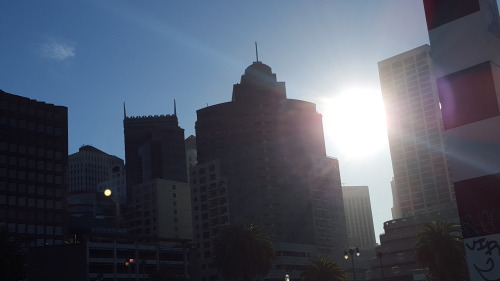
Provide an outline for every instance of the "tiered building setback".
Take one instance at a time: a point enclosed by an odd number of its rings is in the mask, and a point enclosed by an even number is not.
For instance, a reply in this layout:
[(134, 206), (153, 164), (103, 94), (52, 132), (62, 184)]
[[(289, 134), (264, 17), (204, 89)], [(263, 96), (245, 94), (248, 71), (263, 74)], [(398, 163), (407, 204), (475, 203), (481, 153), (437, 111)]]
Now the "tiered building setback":
[[(215, 237), (223, 225), (244, 223), (261, 225), (273, 241), (299, 245), (315, 245), (319, 250), (340, 258), (347, 243), (344, 211), (338, 161), (326, 156), (322, 120), (313, 103), (287, 98), (284, 82), (278, 82), (270, 67), (257, 60), (246, 69), (240, 84), (234, 84), (231, 101), (197, 110), (196, 135), (198, 166), (203, 168), (192, 170), (198, 174), (192, 176), (195, 240), (199, 244), (204, 255), (209, 258), (213, 257), (211, 249)], [(206, 269), (202, 280), (212, 280), (217, 273), (208, 259), (201, 266)], [(224, 217), (214, 221), (220, 213), (213, 213), (205, 208), (217, 207)], [(275, 277), (282, 279), (285, 271)], [(280, 265), (274, 268), (286, 268)], [(203, 170), (204, 176), (199, 175)]]

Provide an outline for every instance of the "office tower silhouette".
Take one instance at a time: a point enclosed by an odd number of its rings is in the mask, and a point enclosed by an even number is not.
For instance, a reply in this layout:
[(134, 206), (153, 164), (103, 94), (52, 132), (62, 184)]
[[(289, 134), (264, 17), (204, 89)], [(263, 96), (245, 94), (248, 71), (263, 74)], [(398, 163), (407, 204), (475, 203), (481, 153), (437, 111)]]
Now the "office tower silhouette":
[(21, 236), (28, 246), (38, 246), (63, 244), (67, 228), (65, 215), (67, 184), (68, 146), (68, 129), (67, 108), (11, 94), (0, 90), (0, 226), (7, 227), (10, 232), (16, 233)]
[(344, 211), (338, 161), (326, 156), (322, 120), (313, 103), (287, 98), (284, 82), (278, 82), (270, 67), (258, 60), (246, 68), (240, 83), (233, 86), (232, 101), (207, 107), (197, 111), (196, 138), (198, 167), (192, 170), (192, 188), (195, 242), (199, 242), (201, 254), (205, 258), (200, 265), (206, 268), (203, 279), (218, 274), (211, 263), (213, 242), (222, 227), (229, 224), (256, 224), (264, 226), (263, 231), (284, 250), (301, 252), (299, 245), (311, 245), (325, 253), (341, 257), (347, 242)]
[(178, 124), (177, 115), (172, 115), (129, 117), (125, 115), (124, 122), (127, 198), (129, 211), (129, 225), (131, 234), (168, 238), (191, 239), (192, 235), (190, 190), (187, 181), (187, 173), (186, 156), (184, 140), (184, 130)]
[(343, 186), (343, 195), (346, 217), (346, 222), (349, 238), (349, 245), (371, 250), (376, 245), (373, 221), (370, 199), (368, 186)]

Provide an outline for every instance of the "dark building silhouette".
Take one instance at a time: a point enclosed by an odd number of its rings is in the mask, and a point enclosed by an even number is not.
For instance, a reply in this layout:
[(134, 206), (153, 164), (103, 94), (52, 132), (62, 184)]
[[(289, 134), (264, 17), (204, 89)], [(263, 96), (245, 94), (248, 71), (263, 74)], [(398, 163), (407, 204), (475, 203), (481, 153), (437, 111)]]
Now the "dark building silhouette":
[[(125, 182), (125, 170), (124, 161), (116, 156), (110, 155), (90, 145), (85, 145), (80, 147), (78, 152), (69, 155), (69, 172), (68, 181), (69, 185), (68, 202), (68, 211), (71, 216), (75, 217), (120, 219), (119, 213), (120, 207), (126, 203)], [(105, 196), (104, 191), (109, 189), (111, 192), (109, 196)]]
[(76, 243), (52, 246), (31, 248), (28, 257), (28, 281), (69, 281), (109, 280), (118, 281), (145, 280), (159, 280), (167, 280), (165, 275), (170, 274), (176, 277), (176, 280), (186, 280), (187, 272), (186, 247), (181, 246), (187, 241), (166, 241), (172, 245), (159, 247), (158, 244), (165, 242), (158, 239), (148, 239), (141, 236), (141, 241), (135, 237), (130, 237), (123, 235), (117, 235), (109, 233), (94, 234), (78, 238)]
[(68, 145), (68, 132), (67, 107), (57, 106), (0, 91), (0, 227), (7, 227), (10, 231), (18, 234), (24, 238), (28, 246), (52, 245), (63, 244), (66, 229), (65, 208), (67, 185)]
[(170, 115), (135, 117), (125, 117), (124, 122), (127, 198), (128, 204), (127, 208), (128, 212), (127, 217), (131, 234), (168, 238), (192, 239), (192, 220), (190, 191), (187, 179), (187, 173), (186, 154), (183, 129), (179, 127), (176, 113)]
[(182, 182), (187, 182), (186, 156), (184, 142), (184, 129), (179, 127), (176, 114), (170, 115), (134, 117), (129, 117), (125, 116), (124, 123), (125, 146), (127, 195), (133, 196), (132, 186), (154, 179), (161, 179)]
[[(201, 262), (201, 266), (207, 268), (204, 278), (215, 278), (210, 274), (216, 274), (216, 270), (210, 268), (212, 243), (220, 228), (228, 224), (249, 223), (262, 225), (273, 241), (286, 244), (292, 248), (277, 250), (291, 250), (296, 245), (313, 245), (325, 253), (341, 257), (347, 241), (341, 184), (337, 159), (326, 157), (322, 120), (313, 103), (297, 100), (287, 99), (284, 82), (278, 82), (270, 67), (258, 61), (246, 68), (240, 84), (233, 85), (232, 101), (197, 110), (196, 136), (198, 167), (192, 170), (191, 178), (195, 237), (200, 243), (205, 260)], [(285, 267), (282, 273), (279, 279), (283, 279)]]

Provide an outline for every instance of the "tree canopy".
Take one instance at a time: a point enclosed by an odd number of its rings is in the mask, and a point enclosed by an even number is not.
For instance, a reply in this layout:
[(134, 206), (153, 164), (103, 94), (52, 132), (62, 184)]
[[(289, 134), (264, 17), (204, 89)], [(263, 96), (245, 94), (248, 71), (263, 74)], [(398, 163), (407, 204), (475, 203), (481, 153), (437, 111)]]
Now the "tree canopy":
[(224, 277), (230, 280), (242, 280), (247, 281), (258, 275), (266, 275), (271, 267), (271, 260), (275, 254), (273, 244), (266, 235), (261, 232), (262, 227), (253, 225), (233, 225), (226, 228), (218, 237), (215, 248), (215, 263)]
[(429, 272), (430, 281), (457, 281), (468, 280), (468, 274), (467, 265), (465, 259), (464, 245), (461, 235), (461, 230), (459, 225), (442, 221), (433, 221), (423, 225), (417, 237), (416, 250), (416, 259), (419, 264), (428, 268)]
[(325, 256), (321, 256), (315, 260), (311, 261), (311, 266), (302, 273), (301, 278), (304, 281), (342, 281), (346, 280), (346, 274), (344, 270), (335, 262), (330, 260)]

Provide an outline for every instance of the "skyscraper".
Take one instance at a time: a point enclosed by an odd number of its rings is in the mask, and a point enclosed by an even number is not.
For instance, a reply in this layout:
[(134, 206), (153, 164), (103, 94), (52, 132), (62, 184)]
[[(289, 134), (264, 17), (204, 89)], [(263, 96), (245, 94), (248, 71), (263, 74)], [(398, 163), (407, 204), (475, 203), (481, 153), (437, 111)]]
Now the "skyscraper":
[[(233, 86), (232, 101), (197, 110), (196, 135), (198, 167), (203, 167), (204, 176), (199, 176), (200, 170), (196, 169), (197, 177), (192, 176), (193, 200), (195, 233), (200, 245), (207, 245), (206, 256), (211, 257), (210, 248), (221, 226), (229, 224), (249, 223), (262, 225), (273, 241), (301, 245), (314, 245), (324, 252), (340, 257), (347, 244), (344, 211), (338, 161), (326, 156), (321, 115), (317, 112), (314, 104), (303, 101), (287, 99), (284, 82), (278, 82), (270, 67), (258, 61), (246, 68), (240, 83)], [(222, 207), (219, 212), (224, 212), (225, 219), (211, 220), (212, 216), (208, 209), (203, 210), (211, 205)], [(216, 191), (203, 194), (198, 193), (203, 189), (210, 189), (213, 182), (213, 188), (222, 188), (223, 198), (211, 200), (211, 196), (221, 196)], [(212, 266), (207, 259), (206, 268)]]
[(162, 179), (187, 183), (187, 177), (186, 158), (184, 140), (184, 129), (180, 128), (178, 124), (177, 115), (171, 115), (132, 117), (125, 116), (124, 123), (127, 194), (133, 196), (132, 186), (154, 179)]
[(447, 161), (443, 124), (437, 91), (431, 47), (424, 45), (379, 62), (379, 72), (387, 119), (387, 126), (394, 177), (391, 184), (394, 205), (392, 211), (394, 220), (383, 223), (385, 232), (379, 236), (381, 245), (375, 250), (380, 254), (385, 270), (381, 270), (379, 261), (372, 261), (372, 276), (379, 278), (385, 272), (385, 278), (415, 278), (426, 275), (426, 270), (416, 263), (414, 248), (418, 231), (423, 223), (436, 219), (457, 220), (456, 204)]
[(497, 1), (493, 0), (423, 0), (424, 4), (430, 41), (432, 47), (440, 101), (442, 105), (442, 112), (447, 144), (447, 150), (454, 183), (457, 202), (465, 242), (471, 280), (488, 280), (500, 277), (500, 268), (493, 266), (500, 261), (500, 254), (478, 246), (478, 242), (497, 245), (500, 240), (500, 203), (500, 118), (500, 20)]
[(68, 145), (68, 132), (67, 107), (58, 106), (11, 94), (0, 90), (0, 226), (8, 227), (10, 231), (23, 236), (28, 245), (35, 246), (63, 244), (65, 234), (67, 227), (65, 215), (67, 185)]
[(192, 237), (191, 205), (189, 184), (187, 182), (187, 170), (184, 131), (178, 124), (177, 115), (170, 115), (135, 117), (125, 117), (124, 122), (127, 196), (130, 213), (128, 217), (132, 234), (169, 238), (181, 238), (188, 239)]
[(118, 194), (123, 192), (123, 198), (125, 198), (125, 191), (121, 185), (125, 184), (125, 180), (120, 180), (125, 174), (123, 173), (124, 165), (124, 161), (118, 157), (113, 155), (110, 155), (90, 145), (85, 145), (80, 148), (78, 152), (69, 155), (69, 192), (74, 193), (92, 191), (103, 191), (100, 186), (110, 181), (117, 180), (114, 184), (110, 183), (107, 184), (108, 188), (117, 185), (113, 188), (113, 192)]
[[(345, 211), (349, 248), (358, 248), (360, 255), (356, 257), (352, 256), (345, 260), (340, 265), (345, 268), (349, 278), (353, 278), (354, 274), (353, 270), (355, 270), (356, 277), (366, 281), (365, 273), (370, 267), (370, 260), (375, 257), (374, 248), (376, 245), (374, 228), (369, 191), (368, 186), (342, 186)], [(354, 269), (350, 266), (353, 258), (356, 259), (356, 266)]]
[(393, 210), (394, 219), (454, 208), (454, 194), (449, 175), (444, 148), (443, 126), (436, 87), (430, 48), (427, 44), (379, 62), (379, 71), (382, 91), (387, 117), (387, 126), (391, 156), (394, 173), (393, 188), (394, 205)]
[(349, 238), (349, 242), (350, 246), (358, 246), (365, 249), (373, 249), (376, 244), (371, 206), (368, 186), (345, 186), (343, 188), (342, 187), (346, 218), (346, 222)]
[[(70, 215), (80, 217), (106, 217), (119, 218), (119, 205), (125, 205), (126, 201), (125, 182), (125, 170), (124, 161), (116, 156), (110, 155), (90, 145), (85, 145), (80, 148), (78, 152), (69, 155), (69, 172), (68, 181), (69, 185), (68, 204), (68, 208)], [(112, 197), (108, 198), (102, 193), (106, 188), (112, 191)]]

